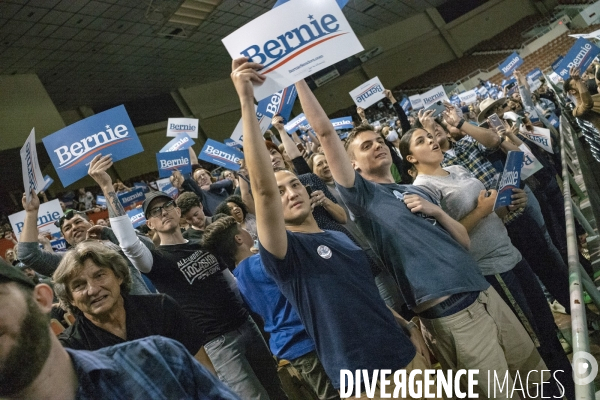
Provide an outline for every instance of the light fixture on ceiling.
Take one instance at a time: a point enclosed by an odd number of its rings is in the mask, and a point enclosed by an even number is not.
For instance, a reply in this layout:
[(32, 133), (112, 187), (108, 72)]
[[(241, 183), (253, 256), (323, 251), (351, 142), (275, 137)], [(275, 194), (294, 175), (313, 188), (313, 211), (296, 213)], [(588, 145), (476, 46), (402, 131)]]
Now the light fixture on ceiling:
[(193, 26), (197, 27), (210, 15), (221, 2), (223, 0), (185, 0), (169, 19), (167, 22)]

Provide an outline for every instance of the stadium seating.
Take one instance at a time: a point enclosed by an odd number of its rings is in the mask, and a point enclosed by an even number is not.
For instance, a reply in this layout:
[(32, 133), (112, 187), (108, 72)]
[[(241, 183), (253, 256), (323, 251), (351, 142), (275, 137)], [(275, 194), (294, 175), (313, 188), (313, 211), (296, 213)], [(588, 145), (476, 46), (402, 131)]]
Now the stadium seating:
[(482, 42), (475, 46), (471, 51), (474, 52), (481, 52), (503, 50), (515, 50), (520, 48), (527, 39), (523, 34), (546, 19), (542, 16), (537, 14), (525, 17), (492, 38)]

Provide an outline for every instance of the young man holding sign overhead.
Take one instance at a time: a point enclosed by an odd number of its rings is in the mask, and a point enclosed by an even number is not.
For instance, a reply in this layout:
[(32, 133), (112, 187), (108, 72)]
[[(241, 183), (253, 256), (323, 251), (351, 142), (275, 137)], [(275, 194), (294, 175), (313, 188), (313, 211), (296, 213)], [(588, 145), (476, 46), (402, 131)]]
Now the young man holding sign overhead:
[[(342, 369), (353, 371), (360, 369), (371, 372), (381, 369), (396, 371), (428, 368), (422, 338), (415, 327), (400, 319), (401, 323), (411, 335), (409, 339), (379, 296), (364, 253), (342, 233), (320, 230), (312, 214), (308, 192), (293, 173), (281, 169), (273, 174), (269, 153), (263, 142), (259, 126), (254, 111), (254, 83), (262, 84), (264, 77), (256, 71), (262, 65), (249, 62), (243, 57), (233, 61), (231, 76), (241, 102), (245, 157), (254, 196), (261, 257), (267, 272), (275, 281), (285, 296), (296, 309), (307, 331), (315, 343), (317, 354), (334, 386), (342, 389), (342, 397), (348, 381), (341, 373)], [(418, 352), (410, 340), (417, 344)], [(373, 398), (381, 398), (378, 393)]]

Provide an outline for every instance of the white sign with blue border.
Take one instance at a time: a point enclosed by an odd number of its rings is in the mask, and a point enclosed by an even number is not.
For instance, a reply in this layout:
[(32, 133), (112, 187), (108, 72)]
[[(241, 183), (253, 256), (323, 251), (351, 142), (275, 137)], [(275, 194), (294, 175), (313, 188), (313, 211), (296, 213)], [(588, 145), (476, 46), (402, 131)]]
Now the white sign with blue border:
[(178, 170), (183, 174), (191, 174), (192, 170), (191, 169), (190, 155), (188, 150), (181, 150), (162, 153), (157, 153), (156, 156), (159, 174), (159, 178), (170, 177), (174, 170)]
[[(60, 229), (55, 224), (63, 214), (63, 212), (58, 199), (54, 199), (54, 200), (40, 204), (39, 210), (38, 212), (37, 227), (40, 233), (44, 233), (48, 232), (52, 235), (61, 234)], [(26, 210), (17, 213), (8, 216), (8, 219), (18, 240), (23, 229)]]
[(53, 165), (62, 183), (66, 187), (87, 175), (89, 163), (96, 154), (111, 155), (113, 163), (143, 151), (141, 143), (123, 105), (121, 105), (79, 121), (44, 138), (42, 140)]
[(198, 156), (198, 158), (213, 164), (235, 171), (239, 170), (240, 166), (239, 162), (244, 158), (243, 153), (242, 153), (234, 148), (211, 139), (208, 139)]
[(351, 91), (349, 93), (354, 102), (355, 102), (356, 106), (365, 109), (374, 104), (385, 97), (384, 91), (384, 87), (380, 81), (378, 77), (374, 77)]
[(37, 154), (35, 139), (35, 128), (33, 128), (20, 151), (21, 162), (22, 166), (22, 173), (25, 193), (27, 202), (30, 202), (31, 198), (31, 191), (33, 190), (36, 194), (42, 191), (45, 184), (45, 182), (39, 166), (39, 160)]
[(168, 118), (167, 137), (175, 137), (180, 134), (185, 133), (190, 137), (196, 139), (198, 138), (199, 120), (192, 118)]

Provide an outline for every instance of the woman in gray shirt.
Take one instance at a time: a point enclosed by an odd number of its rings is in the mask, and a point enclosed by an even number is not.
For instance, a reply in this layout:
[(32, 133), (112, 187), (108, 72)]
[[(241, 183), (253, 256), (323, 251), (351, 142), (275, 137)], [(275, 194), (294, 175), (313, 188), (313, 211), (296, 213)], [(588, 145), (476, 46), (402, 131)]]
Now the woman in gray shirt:
[(558, 385), (548, 385), (556, 393), (571, 399), (574, 392), (571, 367), (556, 334), (557, 330), (553, 317), (539, 283), (527, 262), (512, 244), (500, 216), (506, 213), (506, 209), (493, 210), (497, 194), (496, 190), (487, 191), (482, 183), (465, 168), (459, 165), (442, 168), (443, 155), (434, 135), (423, 129), (412, 129), (403, 136), (400, 143), (400, 151), (406, 166), (411, 169), (415, 178), (413, 184), (428, 188), (447, 214), (461, 223), (467, 230), (471, 240), (470, 253), (477, 262), (484, 276), (511, 307), (531, 336), (548, 368), (552, 371)]

